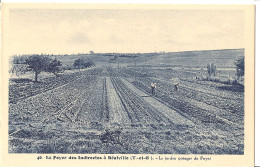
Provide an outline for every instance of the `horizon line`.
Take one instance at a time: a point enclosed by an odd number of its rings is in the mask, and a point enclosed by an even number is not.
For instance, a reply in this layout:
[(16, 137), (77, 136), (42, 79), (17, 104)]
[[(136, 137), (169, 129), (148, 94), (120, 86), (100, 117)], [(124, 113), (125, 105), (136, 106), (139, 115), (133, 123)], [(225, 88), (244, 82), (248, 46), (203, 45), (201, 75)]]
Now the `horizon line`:
[[(232, 48), (230, 49), (214, 49), (210, 50), (212, 49), (204, 50), (194, 50), (178, 51), (171, 51), (167, 52), (165, 51), (149, 52), (94, 52), (93, 55), (98, 54), (143, 54), (160, 53), (166, 53), (164, 54), (171, 53), (176, 53), (187, 52), (191, 52), (208, 51), (213, 51), (230, 50), (245, 50), (245, 48)], [(13, 56), (30, 55), (54, 55), (58, 56), (57, 55), (61, 56), (68, 55), (80, 55), (84, 54), (87, 55), (91, 55), (90, 51), (86, 53), (58, 53), (60, 54), (54, 53), (29, 53), (17, 54), (13, 54)]]

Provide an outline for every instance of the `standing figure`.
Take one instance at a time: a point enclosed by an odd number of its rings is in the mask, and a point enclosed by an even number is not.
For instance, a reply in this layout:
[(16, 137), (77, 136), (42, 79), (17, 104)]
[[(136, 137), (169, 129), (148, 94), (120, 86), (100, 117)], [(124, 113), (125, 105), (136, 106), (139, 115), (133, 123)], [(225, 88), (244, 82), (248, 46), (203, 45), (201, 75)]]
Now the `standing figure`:
[(152, 95), (156, 95), (155, 94), (156, 83), (151, 83), (151, 87)]
[(175, 91), (179, 91), (179, 83), (178, 83), (174, 85)]

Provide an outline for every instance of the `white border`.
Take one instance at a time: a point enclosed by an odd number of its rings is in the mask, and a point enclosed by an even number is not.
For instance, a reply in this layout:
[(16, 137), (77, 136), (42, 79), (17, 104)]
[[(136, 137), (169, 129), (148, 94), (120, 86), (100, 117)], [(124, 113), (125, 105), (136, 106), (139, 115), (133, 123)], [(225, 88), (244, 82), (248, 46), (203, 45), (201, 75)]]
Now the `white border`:
[(260, 107), (259, 101), (260, 95), (260, 88), (259, 86), (260, 82), (260, 78), (258, 74), (260, 73), (260, 66), (259, 62), (260, 56), (260, 46), (259, 48), (260, 42), (260, 31), (259, 33), (260, 25), (260, 1), (256, 1), (255, 3), (256, 7), (256, 34), (255, 53), (255, 150), (255, 166), (260, 166), (260, 158), (259, 160), (260, 154), (260, 131), (259, 133), (260, 129), (260, 111), (259, 113)]
[(59, 1), (51, 0), (2, 0), (2, 2), (7, 3), (93, 3), (97, 4), (102, 3), (109, 3), (116, 4), (114, 3), (127, 4), (255, 4), (256, 6), (256, 27), (255, 60), (255, 166), (260, 166), (260, 158), (256, 158), (260, 156), (260, 128), (260, 106), (259, 102), (260, 94), (259, 95), (260, 89), (259, 85), (260, 83), (260, 75), (256, 75), (260, 73), (260, 66), (259, 62), (260, 56), (260, 31), (259, 33), (260, 25), (260, 0), (255, 0), (257, 1), (251, 0), (162, 0), (164, 1), (158, 0), (57, 0)]
[(160, 0), (55, 0), (57, 1), (53, 0), (2, 0), (2, 2), (19, 3), (96, 3), (94, 4), (102, 3), (106, 3), (104, 4), (110, 3), (129, 4), (254, 4), (254, 0), (162, 0), (164, 1)]

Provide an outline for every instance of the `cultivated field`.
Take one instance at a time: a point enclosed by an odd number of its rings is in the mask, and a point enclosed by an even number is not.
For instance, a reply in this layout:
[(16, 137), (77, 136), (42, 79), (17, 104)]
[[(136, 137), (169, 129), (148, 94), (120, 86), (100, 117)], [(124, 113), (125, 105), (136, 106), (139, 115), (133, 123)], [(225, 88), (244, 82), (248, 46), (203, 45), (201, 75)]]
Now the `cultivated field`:
[[(10, 79), (9, 92), (9, 153), (90, 153), (151, 154), (244, 154), (244, 92), (242, 87), (235, 86), (223, 81), (235, 76), (235, 70), (234, 61), (243, 54), (243, 50), (228, 50), (226, 51), (214, 51), (196, 52), (156, 55), (151, 57), (142, 55), (134, 58), (119, 57), (119, 61), (114, 61), (111, 57), (96, 55), (96, 67), (92, 67), (87, 70), (64, 74), (58, 77), (50, 77), (42, 79), (41, 82), (36, 83), (23, 79)], [(217, 75), (219, 82), (204, 80), (205, 72), (205, 66), (213, 60), (219, 69)], [(156, 82), (155, 96), (151, 95), (150, 84)], [(194, 64), (197, 55), (202, 60)], [(177, 92), (173, 85), (180, 83)]]

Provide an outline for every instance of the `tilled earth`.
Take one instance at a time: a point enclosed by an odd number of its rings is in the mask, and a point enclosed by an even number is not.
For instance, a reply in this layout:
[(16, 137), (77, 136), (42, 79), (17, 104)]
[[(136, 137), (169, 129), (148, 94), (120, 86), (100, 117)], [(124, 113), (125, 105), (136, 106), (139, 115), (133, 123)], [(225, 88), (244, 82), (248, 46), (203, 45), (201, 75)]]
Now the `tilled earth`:
[[(243, 154), (244, 150), (243, 113), (239, 108), (233, 107), (242, 98), (235, 99), (231, 99), (231, 103), (225, 105), (218, 90), (216, 94), (209, 93), (205, 94), (189, 87), (188, 82), (185, 87), (182, 87), (180, 92), (175, 94), (169, 94), (167, 89), (172, 85), (162, 78), (153, 76), (145, 77), (138, 77), (138, 74), (134, 74), (134, 70), (129, 70), (120, 74), (115, 69), (109, 68), (96, 68), (74, 74), (78, 76), (65, 81), (52, 87), (44, 89), (30, 96), (24, 96), (15, 98), (15, 103), (9, 103), (9, 153), (92, 153), (153, 154)], [(150, 82), (155, 81), (160, 84), (154, 97), (150, 96), (149, 88)], [(205, 98), (214, 99), (220, 101), (219, 105), (213, 100), (206, 101)], [(232, 114), (231, 110), (237, 114)], [(24, 94), (29, 93), (25, 91)]]

